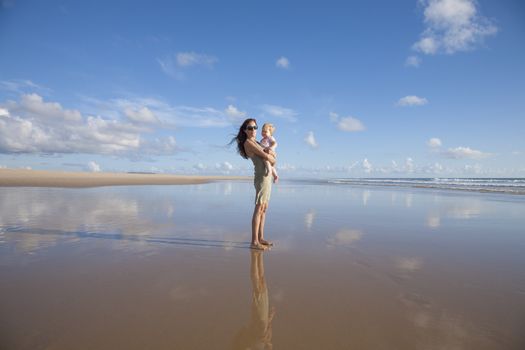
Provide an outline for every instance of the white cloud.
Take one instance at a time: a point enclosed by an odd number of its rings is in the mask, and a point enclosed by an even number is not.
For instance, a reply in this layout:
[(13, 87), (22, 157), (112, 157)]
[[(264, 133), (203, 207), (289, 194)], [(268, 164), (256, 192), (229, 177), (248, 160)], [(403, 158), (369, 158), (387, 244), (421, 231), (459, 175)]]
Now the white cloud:
[[(71, 110), (63, 109), (59, 103), (49, 102), (44, 102), (42, 97), (33, 93), (22, 95), (20, 105), (29, 116), (41, 119), (46, 119), (50, 121), (62, 123), (63, 122), (79, 122), (82, 118), (80, 112), (76, 110)], [(17, 113), (17, 105), (9, 102), (8, 107), (13, 113)]]
[(397, 162), (394, 160), (391, 161), (392, 169), (394, 170), (398, 170), (399, 167), (398, 166)]
[(365, 129), (363, 124), (358, 119), (351, 117), (344, 117), (339, 120), (338, 125), (337, 125), (340, 130), (345, 131), (352, 132), (357, 131), (361, 131)]
[(150, 167), (148, 172), (152, 173), (159, 174), (165, 173), (165, 170), (164, 169), (153, 166)]
[(407, 57), (407, 58), (405, 62), (405, 66), (412, 67), (419, 67), (421, 63), (421, 59), (419, 56), (415, 56), (414, 55)]
[(428, 99), (419, 97), (418, 96), (410, 95), (411, 96), (406, 96), (398, 100), (397, 105), (402, 106), (419, 106), (424, 105), (428, 103)]
[(9, 101), (0, 107), (9, 112), (0, 119), (0, 153), (76, 153), (118, 155), (128, 156), (170, 154), (174, 153), (174, 138), (170, 137), (166, 139), (152, 139), (147, 135), (153, 131), (118, 119), (111, 119), (98, 116), (84, 116), (77, 110), (64, 109), (58, 102), (45, 102), (41, 96), (34, 94), (22, 95), (19, 102)]
[(415, 168), (414, 165), (412, 158), (408, 157), (405, 162), (405, 166), (406, 172), (411, 173), (413, 173)]
[(440, 139), (438, 138), (432, 138), (427, 141), (427, 145), (432, 148), (437, 148), (441, 147), (442, 143)]
[(174, 79), (182, 80), (186, 77), (184, 71), (189, 68), (196, 66), (203, 66), (207, 68), (212, 69), (214, 65), (218, 60), (216, 57), (209, 55), (192, 52), (178, 52), (180, 53), (168, 55), (162, 58), (156, 58), (163, 72)]
[(243, 111), (238, 110), (235, 106), (231, 105), (228, 105), (228, 106), (225, 110), (226, 115), (232, 120), (235, 121), (241, 121), (245, 119), (247, 115), (247, 113)]
[(174, 58), (170, 56), (166, 57), (157, 59), (162, 71), (168, 76), (177, 80), (184, 80), (185, 76), (183, 72), (183, 71), (178, 68)]
[(358, 166), (360, 162), (358, 161), (356, 161), (351, 164), (347, 166), (345, 166), (343, 167), (344, 171), (349, 172), (350, 172)]
[(100, 165), (93, 161), (90, 161), (87, 166), (89, 171), (94, 172), (100, 172), (101, 170)]
[(179, 52), (176, 56), (176, 61), (178, 66), (183, 67), (189, 67), (197, 65), (201, 65), (206, 66), (211, 68), (217, 61), (216, 57), (204, 54), (200, 54), (193, 52)]
[(174, 154), (177, 149), (177, 145), (176, 140), (174, 136), (169, 136), (165, 138), (156, 138), (152, 140), (146, 145), (143, 146), (144, 150), (154, 154), (156, 153), (165, 154)]
[(470, 23), (472, 18), (476, 14), (476, 10), (474, 2), (470, 0), (427, 0), (427, 6), (424, 11), (425, 20), (437, 26), (444, 27), (465, 25)]
[(435, 163), (428, 167), (428, 170), (430, 170), (430, 172), (436, 173), (440, 173), (444, 171), (444, 167), (439, 163), (435, 162), (437, 163)]
[(386, 166), (381, 167), (373, 170), (375, 172), (386, 174), (396, 173), (397, 174), (411, 174), (416, 172), (420, 170), (414, 163), (413, 159), (410, 157), (406, 157), (404, 164), (400, 165), (394, 160), (391, 161), (390, 167)]
[(298, 113), (295, 111), (291, 109), (275, 105), (271, 105), (265, 104), (260, 107), (263, 111), (271, 116), (279, 118), (286, 120), (290, 122), (295, 122), (298, 120), (297, 117)]
[(350, 116), (346, 117), (339, 117), (338, 113), (330, 112), (329, 115), (332, 122), (337, 124), (338, 129), (343, 131), (350, 132), (362, 131), (365, 130), (365, 127), (361, 121), (356, 118)]
[(479, 175), (483, 174), (483, 171), (481, 165), (477, 164), (471, 165), (468, 164), (464, 166), (464, 171), (467, 173), (473, 173), (477, 175)]
[(0, 117), (9, 117), (9, 112), (8, 110), (4, 108), (0, 108)]
[(456, 52), (469, 50), (474, 48), (483, 42), (484, 38), (495, 34), (498, 29), (489, 20), (478, 14), (477, 3), (475, 0), (420, 0), (425, 7), (424, 12), (424, 20), (426, 27), (421, 35), (421, 39), (413, 45), (413, 49), (421, 52), (425, 54), (435, 54), (441, 52), (452, 54)]
[[(486, 158), (492, 156), (492, 154), (483, 152), (478, 150), (470, 149), (472, 148), (460, 146), (455, 148), (449, 148), (446, 150), (441, 150), (442, 143), (439, 138), (431, 138), (427, 141), (427, 145), (431, 148), (432, 151), (437, 152), (442, 156), (447, 158), (458, 159), (481, 159)], [(442, 166), (437, 163), (436, 164), (438, 167), (432, 169), (433, 172), (440, 172), (443, 170)]]
[(233, 165), (230, 163), (226, 161), (225, 162), (219, 163), (216, 164), (216, 169), (220, 171), (225, 173), (229, 173), (233, 168)]
[(16, 79), (14, 80), (0, 81), (0, 89), (3, 90), (18, 94), (26, 93), (30, 91), (42, 93), (49, 93), (50, 89), (45, 88), (36, 84), (29, 80), (24, 80)]
[(373, 168), (371, 163), (365, 158), (362, 163), (362, 168), (365, 172), (366, 173), (371, 173)]
[(158, 121), (154, 114), (149, 108), (145, 107), (139, 108), (141, 109), (137, 109), (129, 108), (129, 107), (124, 110), (124, 113), (131, 121), (141, 123), (157, 123)]
[(451, 148), (444, 152), (444, 155), (447, 157), (457, 159), (480, 159), (485, 158), (491, 156), (491, 154), (489, 153), (485, 153), (478, 150), (474, 150), (468, 147), (464, 147), (460, 146), (461, 147)]
[(283, 171), (294, 171), (298, 168), (295, 165), (287, 163), (283, 163), (285, 164), (277, 164), (277, 166), (278, 170)]
[(289, 68), (290, 64), (289, 60), (286, 57), (282, 56), (276, 62), (276, 66), (280, 68), (287, 69)]
[(435, 54), (438, 50), (438, 45), (437, 40), (431, 37), (425, 37), (415, 44), (414, 44), (413, 48), (424, 53), (425, 54)]
[(304, 140), (311, 148), (317, 148), (318, 146), (318, 144), (315, 138), (313, 131), (309, 131), (307, 134), (307, 135)]
[[(510, 176), (521, 177), (525, 174), (525, 167), (516, 167), (512, 169), (502, 168), (487, 168), (480, 164), (467, 164), (468, 160), (459, 161), (445, 165), (438, 162), (423, 164), (418, 164), (413, 158), (408, 157), (403, 160), (397, 162), (393, 160), (385, 164), (376, 164), (372, 165), (368, 159), (354, 162), (347, 166), (333, 165), (328, 165), (316, 167), (308, 167), (300, 166), (296, 168), (296, 173), (311, 176), (315, 174), (322, 174), (326, 175), (330, 173), (336, 174), (335, 177), (343, 176), (362, 177), (403, 177), (407, 176), (414, 177), (464, 177), (475, 176), (498, 177)], [(443, 155), (443, 151), (438, 154)]]
[(117, 111), (116, 115), (118, 116), (120, 111), (132, 110), (139, 111), (145, 108), (153, 115), (164, 128), (175, 127), (225, 127), (231, 125), (230, 121), (225, 112), (209, 107), (195, 107), (179, 105), (173, 106), (161, 100), (150, 98), (138, 98), (133, 100), (123, 99), (114, 99), (107, 102), (101, 102), (104, 111), (111, 110)]
[(206, 165), (202, 163), (198, 163), (193, 166), (194, 169), (198, 171), (202, 171), (207, 169), (207, 166)]

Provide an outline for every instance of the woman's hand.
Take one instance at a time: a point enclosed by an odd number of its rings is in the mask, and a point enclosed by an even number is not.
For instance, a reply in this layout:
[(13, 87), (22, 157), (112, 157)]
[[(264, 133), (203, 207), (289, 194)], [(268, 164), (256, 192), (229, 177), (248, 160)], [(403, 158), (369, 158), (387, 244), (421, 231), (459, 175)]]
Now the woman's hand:
[(264, 149), (264, 152), (262, 158), (265, 160), (270, 162), (272, 166), (274, 166), (276, 162), (276, 154), (273, 150), (269, 149)]
[(273, 150), (269, 148), (265, 148), (264, 151), (275, 158), (276, 158), (276, 152)]
[[(267, 155), (266, 160), (268, 160), (273, 167), (276, 163), (276, 159), (274, 155), (268, 154)], [(275, 154), (275, 152), (271, 151), (271, 152)]]

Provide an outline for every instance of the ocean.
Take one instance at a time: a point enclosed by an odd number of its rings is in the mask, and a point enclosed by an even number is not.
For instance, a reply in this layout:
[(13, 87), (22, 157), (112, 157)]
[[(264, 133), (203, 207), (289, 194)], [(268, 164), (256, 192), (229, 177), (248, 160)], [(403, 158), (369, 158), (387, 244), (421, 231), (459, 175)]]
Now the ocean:
[(459, 190), (466, 191), (503, 193), (525, 195), (525, 178), (339, 178), (327, 180), (327, 182), (332, 184), (355, 185), (378, 186), (396, 186), (418, 188), (440, 189), (447, 190)]

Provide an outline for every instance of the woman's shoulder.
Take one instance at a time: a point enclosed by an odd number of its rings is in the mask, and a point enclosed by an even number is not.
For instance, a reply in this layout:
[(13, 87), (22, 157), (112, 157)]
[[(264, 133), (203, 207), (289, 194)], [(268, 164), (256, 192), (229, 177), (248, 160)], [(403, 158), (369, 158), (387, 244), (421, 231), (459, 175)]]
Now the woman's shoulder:
[(260, 143), (255, 140), (253, 140), (247, 139), (244, 143), (245, 148), (246, 146), (253, 147), (260, 146)]
[(256, 141), (247, 139), (247, 140), (244, 141), (244, 146), (247, 157), (251, 159), (254, 154), (254, 152), (253, 151), (257, 144), (257, 142)]

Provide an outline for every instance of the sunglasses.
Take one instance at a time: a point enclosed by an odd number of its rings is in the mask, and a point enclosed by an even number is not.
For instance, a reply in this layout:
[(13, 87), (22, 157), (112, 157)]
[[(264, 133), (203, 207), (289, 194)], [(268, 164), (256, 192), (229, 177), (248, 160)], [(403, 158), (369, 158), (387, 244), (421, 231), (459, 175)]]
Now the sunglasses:
[(258, 129), (257, 125), (253, 126), (248, 126), (244, 129), (246, 130), (253, 131), (251, 130), (256, 130)]

